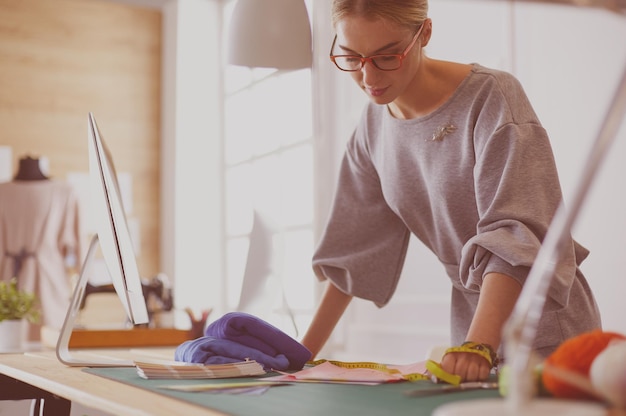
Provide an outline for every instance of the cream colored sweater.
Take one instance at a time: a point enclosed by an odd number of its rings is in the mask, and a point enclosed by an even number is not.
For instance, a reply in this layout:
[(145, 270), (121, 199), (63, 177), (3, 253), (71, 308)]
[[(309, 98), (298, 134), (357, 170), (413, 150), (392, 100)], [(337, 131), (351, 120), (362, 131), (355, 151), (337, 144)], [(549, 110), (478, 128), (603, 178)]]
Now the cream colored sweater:
[[(483, 277), (490, 272), (503, 273), (524, 282), (562, 196), (552, 151), (548, 137), (519, 82), (510, 74), (475, 65), (473, 69), (447, 102), (431, 114), (421, 118), (405, 120), (393, 118), (386, 107), (370, 103), (348, 144), (342, 164), (335, 198), (328, 223), (313, 259), (313, 267), (320, 279), (331, 279), (343, 292), (384, 305), (392, 298), (404, 261), (411, 232), (439, 257), (452, 283), (451, 314), (452, 345), (463, 343), (476, 307)], [(581, 332), (600, 327), (600, 316), (589, 286), (578, 267), (589, 252), (572, 240), (565, 258), (560, 262), (540, 325), (535, 346), (545, 356), (562, 341)]]

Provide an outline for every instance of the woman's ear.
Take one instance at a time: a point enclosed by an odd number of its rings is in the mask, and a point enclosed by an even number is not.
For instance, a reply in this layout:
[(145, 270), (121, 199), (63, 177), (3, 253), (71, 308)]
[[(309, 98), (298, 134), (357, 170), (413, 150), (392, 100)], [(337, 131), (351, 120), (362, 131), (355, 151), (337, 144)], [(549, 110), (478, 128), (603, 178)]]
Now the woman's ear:
[(423, 47), (427, 46), (430, 40), (432, 33), (432, 21), (429, 17), (424, 21), (423, 25), (425, 25), (419, 38), (418, 41), (419, 42), (421, 47)]

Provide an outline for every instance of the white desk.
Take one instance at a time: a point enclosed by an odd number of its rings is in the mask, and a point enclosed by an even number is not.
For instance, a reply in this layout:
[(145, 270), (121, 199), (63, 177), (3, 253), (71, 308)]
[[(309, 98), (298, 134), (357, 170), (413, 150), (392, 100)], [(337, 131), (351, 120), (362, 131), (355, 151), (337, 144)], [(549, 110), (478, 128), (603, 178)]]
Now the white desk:
[[(38, 353), (14, 354), (0, 354), (0, 374), (73, 402), (114, 415), (123, 416), (127, 415), (164, 416), (180, 415), (191, 416), (219, 416), (225, 414), (138, 388), (84, 372), (80, 367), (68, 367), (58, 361), (53, 351)], [(117, 350), (97, 351), (110, 356), (122, 358), (132, 358), (133, 354), (129, 351)]]

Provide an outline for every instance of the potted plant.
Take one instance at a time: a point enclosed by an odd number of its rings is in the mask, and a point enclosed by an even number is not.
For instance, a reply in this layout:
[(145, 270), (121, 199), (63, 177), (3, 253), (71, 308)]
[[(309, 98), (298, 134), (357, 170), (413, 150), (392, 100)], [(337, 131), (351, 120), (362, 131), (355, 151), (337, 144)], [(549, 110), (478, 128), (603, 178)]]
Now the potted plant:
[(21, 290), (18, 287), (16, 278), (8, 281), (0, 281), (0, 351), (11, 351), (21, 349), (23, 336), (25, 327), (24, 322), (38, 323), (40, 317), (37, 299), (34, 293)]

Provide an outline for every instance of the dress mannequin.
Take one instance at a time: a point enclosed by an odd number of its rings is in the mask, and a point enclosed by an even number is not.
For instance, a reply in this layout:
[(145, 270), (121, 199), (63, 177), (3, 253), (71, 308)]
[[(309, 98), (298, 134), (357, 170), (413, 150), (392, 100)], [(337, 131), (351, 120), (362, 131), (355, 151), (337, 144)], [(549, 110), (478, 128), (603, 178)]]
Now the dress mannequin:
[[(41, 307), (42, 317), (40, 324), (54, 328), (61, 328), (70, 301), (72, 285), (65, 261), (69, 254), (78, 259), (82, 259), (81, 244), (82, 231), (79, 210), (78, 196), (72, 186), (65, 181), (50, 179), (42, 172), (40, 159), (27, 156), (20, 159), (18, 169), (12, 181), (0, 183), (0, 256), (0, 280), (9, 280), (16, 277), (20, 289), (36, 294)], [(28, 342), (37, 342), (40, 338), (40, 325), (29, 324)]]
[(18, 170), (13, 180), (45, 180), (49, 178), (41, 172), (40, 161), (41, 160), (33, 158), (29, 156), (27, 156), (19, 160)]

